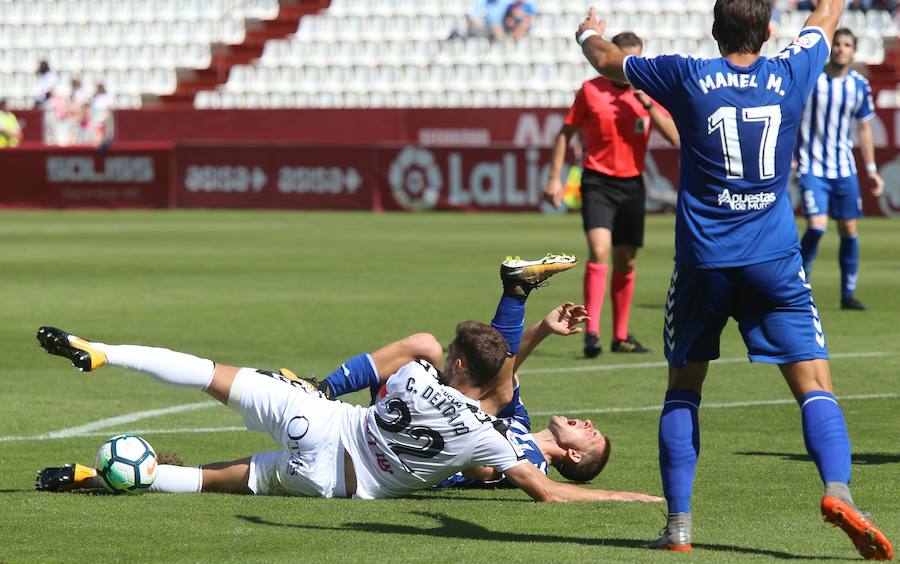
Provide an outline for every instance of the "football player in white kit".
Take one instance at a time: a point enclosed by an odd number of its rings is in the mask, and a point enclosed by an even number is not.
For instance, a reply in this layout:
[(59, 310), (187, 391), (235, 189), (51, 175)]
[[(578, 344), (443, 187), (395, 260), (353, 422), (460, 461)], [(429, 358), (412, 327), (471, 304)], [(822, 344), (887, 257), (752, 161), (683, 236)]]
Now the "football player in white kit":
[[(588, 420), (573, 419), (558, 415), (551, 418), (548, 427), (532, 432), (531, 420), (519, 391), (519, 369), (535, 347), (551, 334), (569, 336), (581, 333), (587, 317), (585, 306), (565, 302), (552, 310), (541, 320), (521, 333), (521, 343), (515, 355), (507, 360), (489, 389), (479, 398), (481, 409), (501, 420), (509, 429), (513, 443), (520, 447), (529, 461), (545, 475), (552, 465), (567, 479), (579, 482), (591, 481), (603, 470), (609, 458), (611, 446), (609, 439)], [(331, 397), (335, 397), (334, 389), (344, 394), (359, 391), (371, 379), (377, 382), (372, 388), (373, 401), (386, 393), (384, 388), (375, 393), (387, 374), (416, 358), (426, 359), (433, 364), (440, 364), (442, 350), (435, 337), (426, 333), (418, 333), (380, 348), (371, 354), (362, 354), (348, 360), (337, 370), (321, 382), (313, 378), (299, 378)], [(466, 469), (439, 483), (438, 487), (493, 487), (510, 485), (502, 474), (489, 467), (480, 466)]]
[[(269, 433), (282, 449), (265, 452), (244, 459), (189, 468), (162, 464), (150, 491), (185, 493), (205, 491), (317, 497), (351, 497), (365, 499), (400, 497), (431, 486), (465, 467), (484, 466), (505, 474), (508, 480), (539, 501), (661, 501), (659, 497), (627, 492), (613, 492), (554, 482), (527, 461), (519, 448), (509, 440), (505, 424), (480, 410), (478, 399), (495, 378), (507, 356), (507, 344), (494, 328), (474, 321), (458, 324), (455, 338), (449, 346), (443, 374), (423, 359), (408, 363), (386, 380), (387, 395), (367, 409), (328, 399), (291, 378), (261, 370), (228, 366), (166, 349), (132, 345), (109, 345), (85, 340), (52, 327), (41, 327), (36, 337), (48, 353), (66, 357), (83, 372), (110, 364), (149, 374), (165, 384), (197, 388), (240, 413), (249, 429)], [(96, 486), (95, 470), (79, 464), (41, 470), (36, 488), (53, 491)]]

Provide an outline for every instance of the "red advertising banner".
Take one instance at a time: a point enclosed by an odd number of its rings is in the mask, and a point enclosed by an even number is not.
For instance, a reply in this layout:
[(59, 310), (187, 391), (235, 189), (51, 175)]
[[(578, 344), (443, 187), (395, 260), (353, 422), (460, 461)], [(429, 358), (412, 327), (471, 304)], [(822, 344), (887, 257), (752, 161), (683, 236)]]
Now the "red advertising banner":
[[(553, 211), (542, 202), (542, 193), (549, 171), (550, 150), (509, 145), (478, 148), (461, 146), (332, 146), (289, 144), (215, 144), (118, 143), (102, 154), (87, 148), (19, 148), (0, 151), (0, 168), (4, 175), (0, 187), (0, 207), (159, 207), (370, 210), (428, 210)], [(680, 158), (677, 149), (651, 149), (645, 173), (649, 211), (671, 211), (676, 201)], [(883, 196), (875, 199), (865, 187), (860, 191), (865, 215), (900, 216), (900, 150), (889, 148), (876, 149), (876, 159), (886, 184)], [(800, 192), (793, 179), (790, 192), (796, 210), (800, 207)]]
[(89, 148), (26, 148), (0, 150), (0, 168), (3, 172), (3, 180), (0, 184), (0, 206), (65, 208), (70, 207), (107, 207), (142, 208), (165, 207), (170, 205), (170, 174), (171, 144), (123, 144), (101, 154)]
[(324, 145), (355, 145), (379, 143), (405, 143), (405, 109), (355, 109), (237, 110), (152, 109), (116, 110), (115, 115), (117, 141), (143, 141), (164, 140), (210, 142), (228, 141), (241, 143), (256, 142), (287, 142)]
[[(365, 145), (401, 145), (412, 144), (441, 147), (485, 147), (501, 145), (512, 145), (522, 147), (550, 147), (562, 124), (568, 108), (359, 108), (355, 109), (227, 110), (159, 109), (119, 110), (115, 112), (117, 141), (230, 141), (242, 143), (263, 142), (288, 142), (304, 144), (360, 146)], [(900, 111), (880, 108), (871, 123), (876, 148), (900, 148)]]
[(286, 209), (373, 209), (374, 149), (360, 148), (287, 145), (225, 145), (221, 144), (178, 145), (175, 150), (176, 169), (175, 174), (176, 200), (178, 207)]

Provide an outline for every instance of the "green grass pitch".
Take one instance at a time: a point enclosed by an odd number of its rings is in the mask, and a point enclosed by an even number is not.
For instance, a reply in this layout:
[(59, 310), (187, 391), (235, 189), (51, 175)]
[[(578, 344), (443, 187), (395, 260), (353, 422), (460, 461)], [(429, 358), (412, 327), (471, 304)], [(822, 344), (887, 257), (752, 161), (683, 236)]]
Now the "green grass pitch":
[[(859, 559), (845, 535), (823, 523), (818, 514), (819, 478), (803, 447), (799, 411), (775, 367), (746, 363), (743, 344), (733, 322), (723, 334), (722, 361), (711, 366), (701, 411), (702, 449), (695, 486), (693, 555), (654, 553), (641, 547), (663, 527), (665, 506), (621, 503), (536, 504), (519, 491), (435, 491), (405, 499), (372, 502), (217, 495), (100, 495), (38, 494), (31, 489), (37, 468), (74, 461), (90, 462), (102, 441), (121, 431), (139, 432), (160, 452), (177, 452), (187, 465), (230, 459), (277, 447), (267, 436), (239, 430), (239, 417), (218, 405), (202, 405), (166, 415), (97, 425), (98, 420), (209, 400), (195, 391), (170, 388), (114, 367), (85, 375), (40, 350), (34, 337), (38, 325), (51, 324), (100, 341), (159, 345), (234, 364), (324, 376), (345, 358), (416, 331), (430, 331), (447, 343), (458, 320), (490, 320), (498, 294), (498, 263), (507, 253), (533, 257), (551, 251), (585, 255), (579, 217), (526, 215), (198, 212), (4, 212), (0, 224), (0, 398), (0, 561), (367, 561), (614, 561), (715, 562), (793, 558), (810, 560)], [(829, 343), (836, 391), (842, 397), (854, 450), (854, 495), (890, 538), (900, 539), (900, 427), (899, 222), (868, 218), (861, 222), (860, 298), (872, 308), (866, 313), (839, 311), (836, 230), (826, 234), (812, 279)], [(593, 362), (580, 358), (581, 339), (556, 337), (545, 342), (523, 368), (523, 395), (539, 429), (553, 412), (591, 418), (615, 443), (609, 467), (592, 486), (659, 493), (656, 428), (666, 377), (661, 348), (663, 306), (672, 265), (673, 217), (649, 217), (646, 248), (640, 253), (631, 331), (654, 351), (644, 357), (604, 354)], [(528, 301), (529, 324), (562, 300), (581, 300), (581, 271), (560, 275)], [(608, 349), (610, 307), (607, 301), (602, 326), (604, 349)], [(51, 433), (78, 427), (61, 439)]]

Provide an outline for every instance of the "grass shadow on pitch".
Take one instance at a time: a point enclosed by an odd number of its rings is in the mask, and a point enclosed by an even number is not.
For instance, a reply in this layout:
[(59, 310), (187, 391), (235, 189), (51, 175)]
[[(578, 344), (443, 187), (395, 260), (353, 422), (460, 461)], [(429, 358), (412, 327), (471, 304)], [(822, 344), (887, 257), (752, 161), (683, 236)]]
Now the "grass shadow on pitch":
[[(900, 463), (900, 454), (892, 453), (856, 453), (852, 455), (852, 464), (859, 465), (876, 465)], [(737, 452), (734, 454), (749, 456), (764, 456), (777, 457), (783, 460), (802, 462), (811, 462), (809, 455), (798, 453), (764, 452), (760, 451), (747, 451), (745, 452)]]
[[(647, 539), (622, 539), (582, 537), (535, 533), (518, 533), (506, 531), (492, 531), (478, 524), (437, 513), (415, 512), (414, 514), (432, 519), (438, 523), (437, 527), (427, 528), (418, 526), (370, 522), (349, 522), (339, 526), (331, 526), (290, 522), (282, 523), (271, 521), (258, 516), (236, 515), (238, 519), (257, 525), (319, 531), (377, 533), (389, 535), (431, 536), (438, 538), (469, 540), (473, 539), (517, 543), (553, 543), (638, 549), (647, 550)], [(764, 556), (776, 559), (835, 560), (836, 558), (801, 555), (780, 551), (718, 544), (694, 543), (694, 548)]]

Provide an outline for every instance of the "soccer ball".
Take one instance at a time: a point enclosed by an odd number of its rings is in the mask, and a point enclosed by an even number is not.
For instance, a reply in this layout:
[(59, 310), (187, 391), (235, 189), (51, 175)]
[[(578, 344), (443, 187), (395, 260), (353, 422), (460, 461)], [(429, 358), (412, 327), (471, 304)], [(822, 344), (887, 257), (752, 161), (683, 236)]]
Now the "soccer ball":
[(155, 479), (157, 470), (156, 453), (144, 439), (133, 435), (123, 434), (114, 437), (106, 441), (99, 450), (96, 457), (96, 468), (103, 484), (106, 489), (116, 492), (139, 492), (148, 489)]

